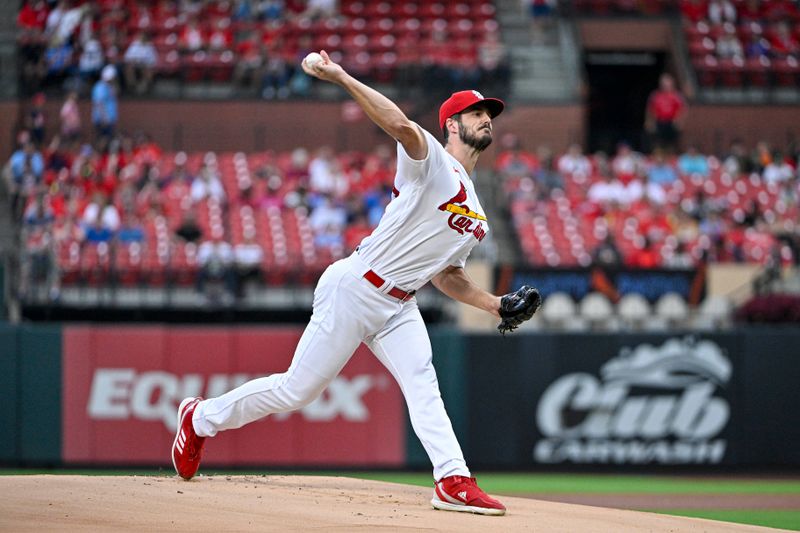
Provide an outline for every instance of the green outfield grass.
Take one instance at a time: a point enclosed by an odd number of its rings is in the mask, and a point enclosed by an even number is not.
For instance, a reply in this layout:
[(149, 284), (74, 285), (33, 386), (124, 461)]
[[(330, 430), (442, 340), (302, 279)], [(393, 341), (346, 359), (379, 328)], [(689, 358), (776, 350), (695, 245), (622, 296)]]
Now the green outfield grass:
[[(732, 477), (706, 478), (689, 478), (683, 477), (558, 474), (496, 473), (476, 473), (482, 488), (490, 493), (505, 494), (557, 493), (562, 494), (590, 493), (682, 494), (750, 494), (771, 495), (800, 494), (800, 480), (776, 479), (744, 479)], [(708, 519), (800, 531), (800, 510), (728, 509), (642, 509), (650, 512)], [(428, 474), (408, 473), (350, 473), (352, 477), (427, 486), (431, 486), (432, 480)]]
[[(523, 495), (537, 493), (577, 494), (582, 493), (606, 494), (621, 493), (654, 494), (749, 494), (772, 495), (800, 494), (800, 479), (738, 478), (734, 476), (704, 477), (680, 477), (674, 476), (555, 474), (477, 472), (476, 476), (484, 490), (491, 493), (510, 495)], [(780, 528), (800, 531), (800, 510), (724, 509), (642, 509), (652, 512)], [(434, 481), (429, 473), (404, 472), (347, 472), (337, 471), (299, 472), (277, 471), (237, 471), (205, 469), (200, 472), (206, 475), (309, 475), (342, 476), (430, 487)], [(135, 475), (174, 476), (172, 469), (82, 470), (68, 469), (47, 470), (43, 469), (0, 469), (0, 475), (51, 474), (96, 475)]]
[[(490, 492), (501, 492), (506, 494), (543, 492), (552, 493), (587, 493), (708, 494), (800, 494), (800, 480), (768, 479), (738, 479), (734, 477), (714, 479), (707, 479), (655, 476), (588, 475), (578, 474), (482, 473), (476, 475), (483, 489)], [(431, 475), (420, 473), (396, 473), (392, 472), (380, 473), (346, 473), (345, 475), (352, 477), (427, 486), (431, 485), (433, 481)]]
[(730, 510), (722, 510), (674, 509), (666, 510), (661, 509), (651, 511), (656, 513), (700, 518), (754, 525), (800, 531), (800, 510), (750, 510), (746, 509)]

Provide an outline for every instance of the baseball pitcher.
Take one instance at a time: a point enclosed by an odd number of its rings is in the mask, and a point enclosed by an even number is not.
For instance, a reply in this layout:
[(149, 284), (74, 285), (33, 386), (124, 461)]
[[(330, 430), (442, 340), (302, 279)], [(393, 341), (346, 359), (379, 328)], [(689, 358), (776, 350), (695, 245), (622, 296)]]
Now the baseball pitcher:
[(205, 439), (223, 431), (238, 428), (271, 414), (296, 410), (312, 402), (338, 374), (361, 342), (365, 343), (396, 379), (406, 400), (412, 425), (433, 464), (434, 492), (431, 504), (436, 509), (495, 515), (505, 514), (505, 506), (479, 489), (468, 468), (441, 399), (429, 338), (414, 296), (416, 291), (430, 281), (447, 296), (489, 312), (500, 319), (499, 331), (510, 332), (532, 316), (541, 302), (537, 290), (527, 287), (500, 298), (480, 288), (465, 274), (464, 264), (472, 248), (483, 240), (490, 229), (470, 176), (482, 151), (492, 143), (492, 120), (504, 110), (504, 103), (471, 90), (456, 92), (441, 105), (439, 119), (445, 146), (408, 118), (390, 99), (353, 78), (323, 51), (313, 61), (305, 60), (301, 66), (308, 74), (343, 87), (376, 125), (397, 141), (397, 171), (394, 181), (394, 196), (377, 228), (364, 240), (352, 255), (327, 267), (314, 292), (313, 313), (286, 372), (256, 379), (213, 399), (186, 398), (178, 409), (178, 428), (171, 453), (176, 472), (187, 481), (197, 472)]

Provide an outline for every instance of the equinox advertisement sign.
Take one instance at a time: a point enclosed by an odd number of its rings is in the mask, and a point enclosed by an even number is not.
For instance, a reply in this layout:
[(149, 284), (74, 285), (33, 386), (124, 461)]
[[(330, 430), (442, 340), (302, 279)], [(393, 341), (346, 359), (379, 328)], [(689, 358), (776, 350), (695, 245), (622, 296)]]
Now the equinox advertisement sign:
[[(300, 328), (197, 327), (141, 326), (112, 327), (72, 326), (64, 329), (63, 364), (63, 460), (75, 464), (171, 464), (169, 452), (175, 429), (177, 404), (188, 396), (215, 397), (251, 379), (286, 370), (302, 332)], [(298, 411), (270, 416), (234, 431), (224, 432), (210, 441), (205, 449), (204, 464), (218, 466), (259, 465), (296, 465), (395, 466), (403, 464), (405, 453), (405, 414), (401, 392), (387, 369), (362, 345), (343, 370), (317, 399)]]

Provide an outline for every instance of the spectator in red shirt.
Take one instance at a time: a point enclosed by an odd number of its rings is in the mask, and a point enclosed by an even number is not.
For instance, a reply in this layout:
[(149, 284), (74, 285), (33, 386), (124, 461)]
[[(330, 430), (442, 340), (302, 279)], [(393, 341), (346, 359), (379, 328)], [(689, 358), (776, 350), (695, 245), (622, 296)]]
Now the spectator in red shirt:
[(696, 23), (705, 19), (708, 12), (707, 2), (703, 0), (682, 0), (681, 2), (680, 9), (683, 16), (691, 22)]
[(44, 60), (45, 40), (43, 34), (48, 14), (47, 5), (43, 0), (27, 0), (23, 5), (17, 17), (17, 25), (18, 31), (17, 42), (18, 46), (17, 55), (21, 65), (21, 78), (26, 92), (37, 90), (46, 73), (46, 67)]
[(738, 13), (738, 17), (741, 23), (760, 22), (763, 17), (762, 8), (760, 0), (747, 0), (737, 8)]
[(651, 240), (648, 237), (644, 237), (642, 247), (634, 249), (629, 255), (627, 263), (630, 266), (634, 268), (649, 269), (658, 268), (661, 264), (661, 258), (659, 253), (653, 248)]
[(386, 145), (379, 145), (366, 158), (360, 171), (361, 177), (360, 182), (352, 184), (351, 190), (356, 190), (361, 192), (365, 192), (375, 186), (380, 186), (386, 184), (393, 184), (394, 174), (394, 167), (393, 154)]
[(43, 0), (26, 0), (23, 5), (18, 14), (17, 21), (17, 26), (22, 30), (32, 30), (38, 34), (44, 30), (48, 14), (46, 4)]
[(789, 24), (785, 21), (780, 21), (776, 27), (775, 32), (771, 39), (771, 49), (773, 56), (782, 58), (788, 56), (796, 56), (800, 51), (800, 44), (796, 38), (792, 35)]
[(647, 106), (645, 127), (652, 137), (655, 145), (669, 152), (674, 152), (678, 145), (680, 133), (685, 115), (685, 102), (680, 92), (676, 89), (673, 77), (666, 73), (661, 76), (659, 83), (659, 88), (651, 93)]

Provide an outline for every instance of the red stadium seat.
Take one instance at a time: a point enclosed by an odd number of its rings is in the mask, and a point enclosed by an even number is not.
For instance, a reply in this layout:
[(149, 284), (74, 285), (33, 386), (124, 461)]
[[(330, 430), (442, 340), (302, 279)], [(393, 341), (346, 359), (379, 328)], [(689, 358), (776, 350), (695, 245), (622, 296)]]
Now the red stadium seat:
[(393, 12), (393, 7), (391, 2), (383, 0), (385, 1), (376, 1), (370, 2), (367, 6), (365, 10), (365, 15), (372, 18), (389, 17)]
[(424, 2), (420, 7), (420, 17), (428, 19), (433, 18), (439, 18), (444, 16), (445, 12), (445, 4), (438, 2)]
[(350, 1), (346, 2), (342, 2), (340, 10), (343, 15), (350, 17), (359, 17), (364, 15), (365, 7), (363, 2), (357, 1)]
[(137, 284), (140, 280), (143, 256), (142, 245), (138, 243), (131, 243), (129, 244), (119, 244), (115, 246), (114, 266), (115, 280), (122, 285), (127, 286), (131, 286)]
[(80, 242), (70, 240), (60, 243), (57, 248), (57, 263), (62, 285), (71, 285), (77, 283), (80, 278), (80, 269), (81, 263)]
[(395, 49), (396, 45), (396, 40), (394, 36), (390, 34), (382, 34), (384, 35), (373, 36), (370, 40), (368, 46), (369, 52), (376, 53), (388, 52)]
[(372, 73), (374, 78), (378, 81), (386, 83), (391, 82), (394, 78), (399, 56), (393, 52), (387, 51), (373, 57)]
[(749, 85), (752, 87), (766, 88), (770, 86), (771, 81), (770, 77), (771, 69), (771, 62), (765, 57), (748, 60), (745, 65), (745, 70)]
[(108, 243), (87, 243), (81, 249), (80, 271), (83, 282), (93, 286), (98, 286), (106, 284), (110, 280), (111, 262), (111, 251)]
[(407, 17), (412, 17), (416, 16), (419, 12), (419, 6), (417, 3), (410, 1), (401, 1), (399, 2), (394, 2), (393, 18), (397, 19)]
[(369, 36), (363, 33), (359, 33), (357, 34), (351, 34), (343, 36), (342, 45), (342, 49), (347, 52), (348, 56), (367, 49), (369, 42)]
[(170, 78), (179, 76), (181, 74), (182, 66), (180, 55), (175, 49), (167, 52), (159, 54), (158, 60), (155, 67), (155, 71), (158, 76), (164, 78)]
[(721, 59), (719, 62), (719, 72), (721, 84), (726, 87), (735, 88), (739, 88), (743, 86), (745, 69), (744, 61), (739, 59)]
[(703, 36), (696, 39), (690, 40), (688, 44), (689, 53), (693, 57), (702, 57), (708, 54), (713, 54), (715, 50), (714, 40), (707, 36)]
[(792, 88), (796, 89), (800, 80), (800, 65), (796, 59), (792, 56), (781, 59), (775, 59), (773, 62), (773, 69), (775, 80), (775, 84), (780, 87)]
[(374, 36), (378, 36), (393, 33), (395, 26), (395, 22), (390, 18), (385, 17), (378, 19), (374, 19), (367, 23), (365, 30), (365, 32)]
[(719, 81), (720, 69), (718, 61), (714, 56), (708, 55), (701, 58), (696, 58), (691, 61), (697, 74), (698, 82), (702, 87), (712, 87), (717, 85)]
[(191, 286), (196, 282), (198, 270), (197, 255), (197, 246), (191, 243), (178, 243), (173, 247), (169, 266), (171, 283), (181, 286)]

